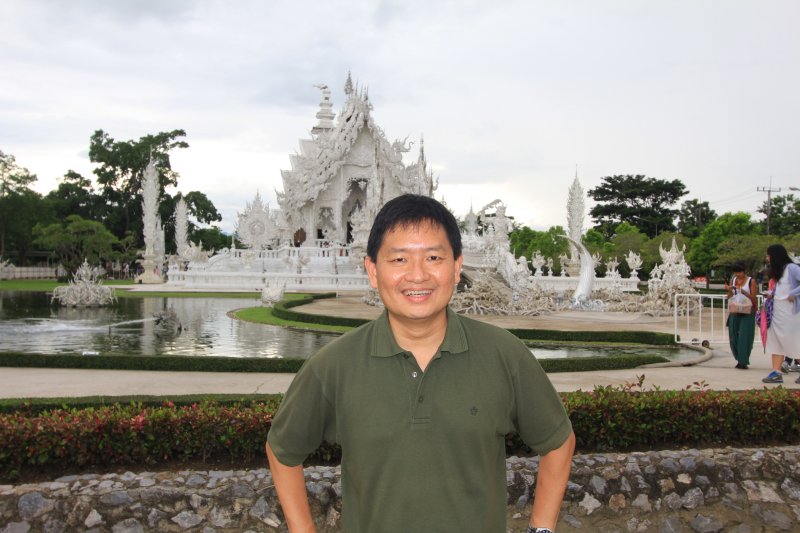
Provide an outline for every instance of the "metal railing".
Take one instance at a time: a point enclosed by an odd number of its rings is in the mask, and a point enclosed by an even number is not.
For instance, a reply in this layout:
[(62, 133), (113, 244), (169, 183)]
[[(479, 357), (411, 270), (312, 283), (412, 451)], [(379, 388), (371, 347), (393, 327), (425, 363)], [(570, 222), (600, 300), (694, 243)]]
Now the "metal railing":
[[(674, 296), (673, 309), (674, 337), (676, 342), (681, 342), (689, 344), (701, 344), (706, 347), (712, 344), (728, 344), (728, 333), (726, 329), (726, 322), (728, 315), (727, 295), (695, 294), (677, 294)], [(756, 301), (760, 308), (763, 298), (760, 294)]]

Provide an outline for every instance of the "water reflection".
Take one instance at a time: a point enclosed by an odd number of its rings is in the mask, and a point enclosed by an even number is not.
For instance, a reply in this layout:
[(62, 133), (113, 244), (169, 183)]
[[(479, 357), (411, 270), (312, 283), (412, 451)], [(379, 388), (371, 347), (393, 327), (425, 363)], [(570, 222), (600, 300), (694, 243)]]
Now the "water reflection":
[[(105, 355), (178, 355), (248, 357), (307, 357), (335, 338), (334, 334), (290, 330), (281, 327), (257, 324), (232, 319), (227, 314), (230, 310), (260, 305), (259, 299), (223, 298), (166, 298), (162, 297), (122, 298), (112, 307), (79, 309), (51, 306), (47, 293), (0, 291), (0, 350), (47, 354), (95, 352)], [(602, 355), (639, 354), (643, 349), (566, 346), (538, 346), (531, 349), (537, 358), (588, 357)], [(696, 358), (699, 354), (691, 349), (647, 348), (645, 352), (673, 359)], [(181, 332), (159, 325), (153, 316), (171, 308), (175, 312), (182, 327)]]
[[(231, 310), (261, 304), (257, 299), (223, 298), (166, 298), (162, 297), (122, 298), (112, 307), (75, 309), (51, 306), (46, 293), (2, 291), (0, 295), (0, 350), (39, 353), (80, 353), (88, 351), (108, 355), (205, 355), (243, 357), (306, 357), (337, 336), (332, 334), (294, 331), (279, 327), (249, 323), (232, 319), (226, 314)], [(153, 316), (170, 308), (175, 312), (182, 327), (181, 331), (161, 327)]]

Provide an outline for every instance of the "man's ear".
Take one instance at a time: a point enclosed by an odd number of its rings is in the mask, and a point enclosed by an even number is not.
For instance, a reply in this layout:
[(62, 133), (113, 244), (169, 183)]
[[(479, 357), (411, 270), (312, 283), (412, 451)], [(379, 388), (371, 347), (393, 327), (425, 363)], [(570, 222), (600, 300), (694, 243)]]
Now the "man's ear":
[(463, 262), (463, 255), (461, 255), (455, 260), (454, 281), (454, 285), (457, 285), (459, 283), (461, 275)]
[(377, 266), (368, 255), (364, 260), (364, 264), (369, 280), (370, 284), (373, 289), (378, 289), (377, 278)]

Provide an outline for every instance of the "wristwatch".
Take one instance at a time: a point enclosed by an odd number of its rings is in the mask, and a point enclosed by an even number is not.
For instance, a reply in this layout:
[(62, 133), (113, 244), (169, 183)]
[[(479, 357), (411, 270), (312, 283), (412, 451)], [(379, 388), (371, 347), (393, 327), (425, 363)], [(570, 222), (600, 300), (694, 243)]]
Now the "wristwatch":
[(543, 527), (534, 527), (529, 525), (526, 533), (554, 533), (551, 529)]

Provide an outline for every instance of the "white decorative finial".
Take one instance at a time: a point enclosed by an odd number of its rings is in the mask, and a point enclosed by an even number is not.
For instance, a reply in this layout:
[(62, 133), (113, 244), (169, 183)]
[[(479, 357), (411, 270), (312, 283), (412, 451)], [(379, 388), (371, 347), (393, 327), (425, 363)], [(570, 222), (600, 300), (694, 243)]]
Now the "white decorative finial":
[(353, 92), (353, 84), (352, 80), (351, 73), (352, 72), (348, 71), (347, 79), (345, 84), (344, 91), (347, 96), (350, 96)]
[(319, 121), (312, 129), (312, 133), (318, 133), (322, 131), (330, 130), (334, 127), (333, 120), (335, 118), (335, 114), (332, 110), (333, 105), (331, 99), (331, 92), (329, 88), (326, 84), (317, 84), (313, 86), (322, 91), (322, 100), (320, 104), (320, 110), (317, 112), (316, 117)]

